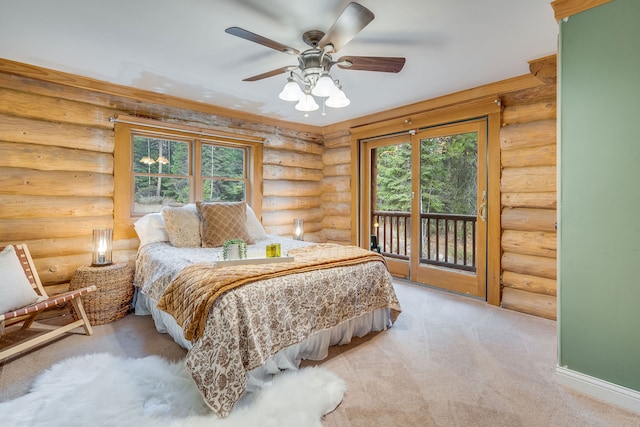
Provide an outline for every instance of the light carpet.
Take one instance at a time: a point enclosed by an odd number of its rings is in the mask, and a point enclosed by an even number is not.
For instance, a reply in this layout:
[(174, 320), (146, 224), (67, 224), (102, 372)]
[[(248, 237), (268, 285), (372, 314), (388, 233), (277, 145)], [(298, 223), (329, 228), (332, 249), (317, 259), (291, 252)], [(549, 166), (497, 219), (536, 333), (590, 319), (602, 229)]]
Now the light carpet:
[(14, 400), (0, 403), (1, 425), (14, 427), (59, 426), (71, 427), (104, 426), (232, 427), (265, 426), (291, 427), (320, 426), (322, 416), (334, 410), (342, 402), (347, 384), (335, 374), (321, 367), (310, 367), (277, 375), (268, 387), (253, 393), (247, 393), (238, 403), (229, 417), (220, 419), (208, 409), (182, 361), (173, 364), (155, 355), (137, 359), (121, 358), (103, 352), (67, 359), (54, 365), (35, 380), (29, 393)]

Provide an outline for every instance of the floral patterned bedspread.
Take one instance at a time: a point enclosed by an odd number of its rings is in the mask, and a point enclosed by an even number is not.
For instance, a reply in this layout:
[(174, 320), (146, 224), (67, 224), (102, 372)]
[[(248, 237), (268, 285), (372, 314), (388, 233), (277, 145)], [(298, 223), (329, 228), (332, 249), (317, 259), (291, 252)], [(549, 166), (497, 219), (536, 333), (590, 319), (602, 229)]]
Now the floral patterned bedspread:
[[(208, 313), (204, 335), (195, 341), (186, 358), (186, 364), (205, 400), (215, 413), (223, 417), (229, 414), (246, 389), (246, 372), (262, 365), (266, 359), (284, 348), (301, 341), (313, 334), (381, 308), (389, 308), (394, 321), (401, 309), (392, 286), (391, 276), (383, 262), (370, 262), (361, 264), (294, 274), (251, 283), (228, 292), (217, 299)], [(221, 248), (175, 248), (166, 243), (153, 243), (139, 249), (134, 284), (157, 301), (181, 269), (194, 262), (213, 262), (221, 258)], [(256, 242), (248, 248), (249, 257), (253, 251), (263, 251), (266, 244), (276, 241), (281, 243), (283, 251), (311, 244), (280, 237)]]

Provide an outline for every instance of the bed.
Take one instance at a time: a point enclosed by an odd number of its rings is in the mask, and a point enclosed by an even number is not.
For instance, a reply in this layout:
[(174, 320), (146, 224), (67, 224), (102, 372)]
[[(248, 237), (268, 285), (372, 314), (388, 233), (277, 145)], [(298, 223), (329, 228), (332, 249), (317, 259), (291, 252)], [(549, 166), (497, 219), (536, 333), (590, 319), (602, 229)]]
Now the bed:
[[(134, 283), (136, 287), (135, 312), (140, 315), (152, 315), (157, 331), (170, 334), (177, 343), (187, 349), (186, 365), (209, 407), (221, 417), (227, 416), (244, 393), (262, 386), (282, 369), (297, 369), (302, 359), (321, 360), (327, 356), (329, 346), (349, 343), (353, 337), (389, 328), (401, 311), (384, 258), (373, 252), (354, 247), (306, 242), (266, 234), (249, 206), (241, 204), (190, 205), (180, 208), (163, 209), (163, 213), (146, 215), (135, 224), (141, 243), (137, 256)], [(263, 258), (268, 244), (279, 243), (283, 256), (288, 255), (293, 261), (261, 265), (257, 262), (242, 266), (219, 266), (218, 262), (223, 259), (223, 247), (210, 239), (212, 223), (218, 223), (216, 238), (242, 235), (247, 243), (248, 258)], [(220, 212), (207, 216), (207, 208), (234, 205), (233, 220), (241, 219), (240, 231), (227, 232), (235, 226), (221, 219)]]

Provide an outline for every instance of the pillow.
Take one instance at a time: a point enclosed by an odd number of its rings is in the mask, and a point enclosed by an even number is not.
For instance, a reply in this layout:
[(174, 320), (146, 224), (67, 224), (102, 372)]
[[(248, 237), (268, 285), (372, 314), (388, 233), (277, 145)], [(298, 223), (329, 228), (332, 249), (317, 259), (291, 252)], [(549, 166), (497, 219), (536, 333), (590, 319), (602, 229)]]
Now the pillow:
[(140, 240), (140, 247), (150, 243), (161, 242), (167, 242), (169, 239), (165, 226), (162, 213), (150, 213), (138, 219), (134, 224), (135, 230)]
[(4, 313), (9, 312), (36, 302), (39, 298), (26, 276), (13, 246), (9, 245), (4, 248), (0, 253), (0, 277), (3, 277), (0, 281), (0, 313)]
[(197, 210), (200, 216), (201, 225), (202, 247), (218, 247), (223, 245), (226, 240), (235, 239), (242, 239), (248, 244), (255, 243), (247, 231), (246, 224), (246, 202), (218, 202), (210, 203), (196, 202)]
[(193, 204), (189, 204), (181, 207), (163, 207), (161, 211), (169, 241), (174, 247), (197, 247), (201, 246), (200, 225), (198, 214)]
[(252, 208), (247, 204), (246, 207), (246, 227), (247, 231), (250, 236), (254, 241), (268, 238), (267, 234)]

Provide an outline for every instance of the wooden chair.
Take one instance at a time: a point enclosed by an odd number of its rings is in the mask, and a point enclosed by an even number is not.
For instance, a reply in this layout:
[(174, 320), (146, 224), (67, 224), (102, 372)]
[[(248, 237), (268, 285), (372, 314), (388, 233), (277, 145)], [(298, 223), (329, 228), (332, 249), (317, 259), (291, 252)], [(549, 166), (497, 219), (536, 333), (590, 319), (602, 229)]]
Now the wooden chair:
[[(27, 248), (26, 244), (13, 245), (26, 276), (36, 293), (42, 297), (40, 301), (0, 315), (0, 344), (13, 334), (17, 334), (26, 330), (39, 332), (39, 334), (23, 333), (26, 337), (19, 339), (16, 343), (12, 343), (4, 350), (4, 345), (0, 346), (0, 361), (26, 350), (35, 347), (76, 328), (82, 326), (86, 335), (92, 335), (93, 331), (83, 306), (80, 296), (96, 290), (96, 285), (66, 292), (49, 297), (43, 287), (39, 278), (33, 261)], [(48, 309), (57, 308), (67, 302), (71, 303), (71, 310), (74, 316), (74, 321), (63, 325), (47, 325), (39, 324), (35, 327), (34, 322), (37, 316)], [(10, 328), (7, 327), (18, 324), (22, 321), (22, 327), (14, 326)], [(0, 246), (0, 251), (5, 248)]]

